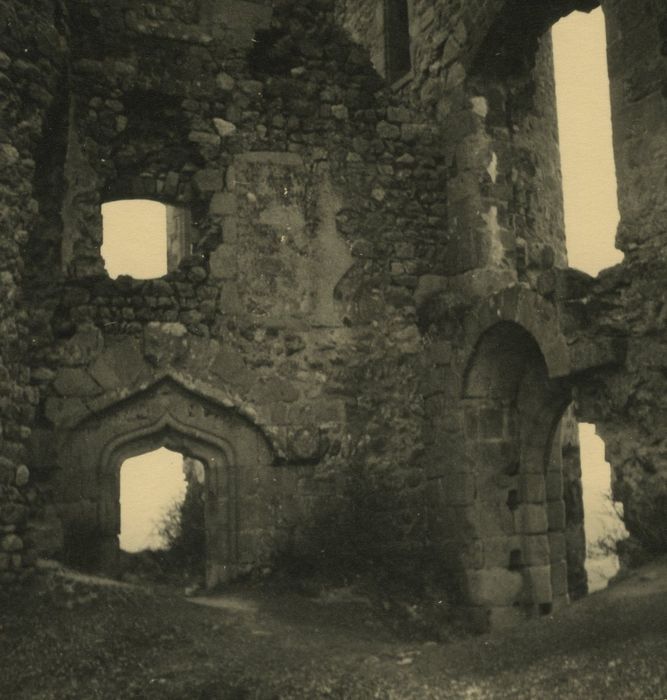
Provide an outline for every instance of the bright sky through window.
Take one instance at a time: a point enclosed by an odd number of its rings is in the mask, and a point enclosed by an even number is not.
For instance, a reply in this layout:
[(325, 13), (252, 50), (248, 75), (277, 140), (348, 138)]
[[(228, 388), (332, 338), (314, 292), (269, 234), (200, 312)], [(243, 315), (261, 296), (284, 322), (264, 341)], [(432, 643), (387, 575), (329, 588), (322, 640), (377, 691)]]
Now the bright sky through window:
[(582, 487), (584, 502), (584, 522), (587, 545), (587, 555), (586, 566), (589, 582), (589, 588), (591, 592), (605, 587), (609, 579), (618, 572), (619, 564), (617, 556), (600, 548), (600, 542), (610, 538), (617, 541), (626, 537), (628, 533), (615, 509), (611, 496), (611, 469), (604, 457), (604, 443), (595, 433), (595, 428), (592, 424), (579, 423), (579, 431), (582, 471)]
[(120, 200), (107, 203), (102, 206), (103, 224), (103, 243), (101, 251), (109, 275), (114, 278), (124, 274), (139, 279), (149, 279), (163, 277), (167, 272), (167, 207), (161, 203), (148, 200)]
[(159, 524), (162, 518), (172, 504), (182, 502), (186, 492), (186, 484), (183, 468), (183, 455), (163, 448), (126, 460), (121, 467), (120, 482), (121, 529), (120, 538), (120, 548), (129, 552), (139, 551), (149, 548), (159, 548), (163, 543), (158, 531)]
[(561, 158), (562, 166), (567, 247), (570, 266), (595, 275), (602, 269), (619, 263), (624, 255), (613, 246), (619, 218), (613, 155), (608, 72), (607, 73), (605, 28), (602, 10), (598, 9), (589, 14), (574, 12), (553, 26), (553, 35)]

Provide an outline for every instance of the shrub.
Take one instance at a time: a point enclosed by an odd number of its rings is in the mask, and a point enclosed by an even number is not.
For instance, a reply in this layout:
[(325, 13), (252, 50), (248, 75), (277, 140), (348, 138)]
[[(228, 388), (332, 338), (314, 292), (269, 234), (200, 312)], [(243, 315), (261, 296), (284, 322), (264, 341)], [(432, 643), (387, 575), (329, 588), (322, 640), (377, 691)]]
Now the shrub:
[(615, 553), (624, 565), (633, 568), (637, 567), (660, 555), (667, 554), (667, 493), (659, 493), (634, 498), (626, 508), (613, 501), (611, 505), (629, 534), (616, 532), (603, 536), (596, 543), (591, 556), (606, 556)]
[(198, 482), (194, 474), (188, 474), (186, 494), (183, 502), (173, 504), (164, 516), (158, 527), (158, 531), (165, 543), (163, 555), (164, 565), (168, 570), (198, 577), (202, 575), (205, 569), (206, 561), (206, 538), (204, 502), (205, 494), (204, 485)]
[(350, 474), (340, 497), (327, 499), (295, 543), (273, 563), (276, 574), (284, 574), (301, 588), (314, 593), (328, 586), (353, 586), (369, 595), (389, 617), (388, 621), (409, 635), (440, 637), (449, 623), (451, 612), (449, 590), (452, 586), (447, 573), (440, 570), (438, 564), (441, 560), (426, 540), (420, 523), (413, 523), (414, 509), (401, 492), (364, 471)]
[(648, 495), (634, 501), (622, 517), (630, 535), (628, 539), (617, 543), (618, 552), (622, 561), (629, 566), (638, 566), (657, 556), (667, 553), (667, 492)]

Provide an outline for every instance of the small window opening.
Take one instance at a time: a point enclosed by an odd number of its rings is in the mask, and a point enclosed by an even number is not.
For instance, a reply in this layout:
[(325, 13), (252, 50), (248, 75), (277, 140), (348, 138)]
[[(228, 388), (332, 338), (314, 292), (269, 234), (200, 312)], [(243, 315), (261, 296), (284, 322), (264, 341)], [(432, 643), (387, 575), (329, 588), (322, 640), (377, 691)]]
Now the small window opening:
[(605, 24), (602, 10), (598, 8), (590, 13), (574, 12), (556, 24), (553, 29), (554, 58), (567, 249), (569, 265), (594, 276), (602, 269), (612, 266), (622, 261), (623, 253), (614, 247), (615, 235), (619, 220), (616, 177), (613, 151), (610, 96), (606, 54)]
[(145, 563), (150, 558), (153, 570), (143, 573), (153, 573), (157, 570), (164, 574), (175, 573), (180, 575), (202, 577), (206, 560), (205, 549), (204, 497), (205, 491), (205, 472), (203, 463), (164, 448), (125, 460), (120, 469), (120, 530), (119, 543), (121, 551), (125, 553), (125, 570), (132, 570), (131, 561)]
[(162, 204), (151, 200), (134, 199), (109, 202), (102, 205), (103, 237), (101, 252), (107, 271), (112, 279), (125, 274), (137, 279), (152, 279), (161, 277), (175, 269), (183, 258), (190, 253), (190, 217), (187, 209)]
[(408, 0), (385, 0), (385, 52), (386, 76), (389, 82), (393, 83), (408, 74), (411, 69), (410, 34)]
[(611, 493), (611, 466), (605, 461), (603, 441), (596, 435), (594, 425), (579, 423), (579, 434), (582, 476), (582, 483), (587, 555), (585, 565), (588, 577), (588, 585), (590, 593), (605, 588), (610, 580), (619, 571), (619, 561), (616, 549), (619, 542), (629, 536), (622, 521), (622, 505), (613, 501)]

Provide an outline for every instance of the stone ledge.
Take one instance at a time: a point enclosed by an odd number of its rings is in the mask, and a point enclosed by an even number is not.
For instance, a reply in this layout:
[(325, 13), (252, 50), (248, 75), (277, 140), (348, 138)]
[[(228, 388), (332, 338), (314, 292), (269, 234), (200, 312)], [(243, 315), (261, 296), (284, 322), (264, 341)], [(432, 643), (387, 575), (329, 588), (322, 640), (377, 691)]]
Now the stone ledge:
[(581, 299), (589, 295), (596, 280), (586, 273), (573, 269), (561, 269), (553, 268), (541, 274), (537, 281), (537, 289), (539, 293), (553, 298), (558, 301), (576, 299)]
[(576, 373), (605, 366), (623, 364), (626, 354), (626, 340), (621, 338), (603, 337), (601, 338), (586, 338), (578, 339), (569, 346), (571, 372)]

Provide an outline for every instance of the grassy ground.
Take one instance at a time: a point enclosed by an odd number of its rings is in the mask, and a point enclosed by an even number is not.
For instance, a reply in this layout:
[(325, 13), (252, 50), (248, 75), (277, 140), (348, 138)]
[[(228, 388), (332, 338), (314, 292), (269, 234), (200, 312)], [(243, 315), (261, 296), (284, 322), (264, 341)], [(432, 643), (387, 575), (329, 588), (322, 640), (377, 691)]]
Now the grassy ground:
[(289, 593), (263, 590), (239, 590), (193, 603), (172, 592), (141, 590), (52, 574), (39, 576), (29, 591), (0, 593), (0, 698), (13, 700), (122, 698), (203, 700), (207, 699), (348, 698), (585, 698), (666, 700), (667, 696), (667, 561), (661, 561), (614, 586), (548, 618), (532, 621), (508, 631), (440, 644), (402, 641), (370, 605), (346, 596), (310, 599)]

